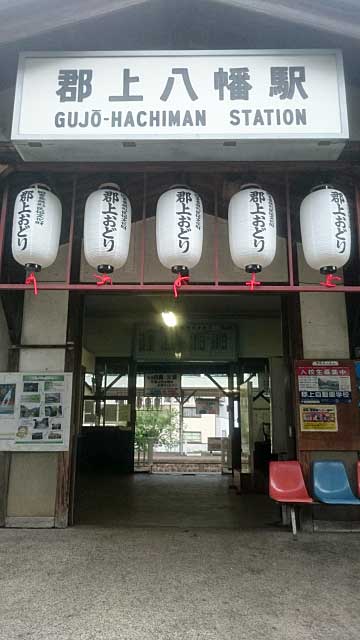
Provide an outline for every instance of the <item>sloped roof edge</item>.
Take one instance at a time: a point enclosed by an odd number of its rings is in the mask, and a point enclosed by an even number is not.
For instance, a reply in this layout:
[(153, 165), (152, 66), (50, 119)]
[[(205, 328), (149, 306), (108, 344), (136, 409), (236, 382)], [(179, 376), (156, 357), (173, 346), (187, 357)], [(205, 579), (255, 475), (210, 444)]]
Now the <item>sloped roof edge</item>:
[[(79, 24), (85, 21), (102, 17), (138, 5), (156, 3), (152, 0), (60, 0), (0, 0), (0, 46), (12, 43), (70, 25)], [(341, 35), (349, 39), (360, 40), (360, 4), (358, 0), (343, 0), (339, 2), (331, 0), (266, 0), (208, 0), (210, 4), (228, 5), (250, 13), (257, 13), (288, 22), (310, 27), (318, 30)], [(177, 0), (179, 6), (184, 0)]]
[(216, 3), (228, 5), (255, 13), (259, 13), (293, 23), (340, 35), (343, 35), (349, 38), (360, 39), (360, 3), (356, 0), (343, 0), (337, 3), (332, 0), (296, 0), (281, 0), (209, 0)]

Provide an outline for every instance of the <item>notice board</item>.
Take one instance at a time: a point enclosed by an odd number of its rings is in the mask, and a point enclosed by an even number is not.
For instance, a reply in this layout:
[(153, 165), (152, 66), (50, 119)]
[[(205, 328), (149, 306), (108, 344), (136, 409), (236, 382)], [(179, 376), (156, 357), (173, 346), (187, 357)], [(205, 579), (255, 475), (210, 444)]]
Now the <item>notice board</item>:
[(71, 417), (72, 379), (72, 373), (44, 373), (40, 372), (32, 373), (7, 373), (0, 373), (0, 451), (68, 451)]
[(360, 425), (359, 394), (356, 381), (355, 364), (352, 360), (304, 360), (295, 362), (295, 396), (297, 432), (297, 443), (299, 451), (349, 451), (360, 450)]

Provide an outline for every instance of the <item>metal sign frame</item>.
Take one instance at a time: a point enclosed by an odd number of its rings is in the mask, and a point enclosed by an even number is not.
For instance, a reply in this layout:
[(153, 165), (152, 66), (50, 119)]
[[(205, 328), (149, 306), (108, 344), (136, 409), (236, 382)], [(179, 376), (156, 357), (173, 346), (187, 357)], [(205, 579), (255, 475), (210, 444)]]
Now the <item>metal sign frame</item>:
[[(13, 141), (28, 141), (34, 137), (19, 132), (26, 60), (30, 58), (108, 58), (112, 57), (143, 58), (159, 57), (166, 58), (193, 57), (219, 57), (250, 56), (254, 57), (267, 56), (279, 57), (284, 56), (335, 56), (339, 93), (339, 106), (341, 122), (341, 132), (312, 133), (288, 134), (284, 133), (266, 134), (241, 133), (241, 137), (235, 133), (221, 135), (196, 133), (196, 140), (272, 140), (346, 140), (349, 136), (345, 82), (342, 52), (337, 49), (289, 49), (277, 50), (208, 50), (198, 51), (194, 50), (164, 51), (62, 51), (53, 52), (39, 51), (20, 53), (14, 104), (12, 133), (11, 137)], [(114, 132), (98, 136), (89, 134), (81, 136), (67, 132), (66, 136), (59, 134), (42, 134), (36, 137), (36, 140), (50, 141), (63, 140), (102, 141), (129, 140), (129, 132), (122, 134)], [(131, 133), (131, 140), (154, 140), (162, 141), (179, 139), (184, 140), (193, 140), (195, 136), (181, 132), (177, 139), (175, 135), (168, 135), (160, 132), (156, 135)]]

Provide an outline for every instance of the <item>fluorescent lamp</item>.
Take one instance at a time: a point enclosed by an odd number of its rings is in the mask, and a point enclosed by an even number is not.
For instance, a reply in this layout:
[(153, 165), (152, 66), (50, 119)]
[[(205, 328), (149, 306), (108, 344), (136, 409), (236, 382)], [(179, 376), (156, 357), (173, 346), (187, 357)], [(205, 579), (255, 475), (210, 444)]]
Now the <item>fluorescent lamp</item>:
[(169, 312), (162, 312), (162, 317), (164, 324), (168, 327), (175, 327), (177, 324), (177, 320), (176, 315), (171, 311), (167, 311)]

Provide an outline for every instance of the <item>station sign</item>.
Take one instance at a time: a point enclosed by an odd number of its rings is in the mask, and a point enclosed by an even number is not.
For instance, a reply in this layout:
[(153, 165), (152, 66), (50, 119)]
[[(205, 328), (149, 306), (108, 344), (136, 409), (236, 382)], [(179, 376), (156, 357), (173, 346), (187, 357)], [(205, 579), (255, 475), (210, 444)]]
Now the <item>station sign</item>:
[(199, 322), (188, 322), (173, 330), (168, 330), (159, 327), (139, 326), (137, 330), (136, 343), (136, 357), (138, 361), (167, 362), (197, 362), (208, 361), (226, 362), (236, 360), (237, 356), (237, 330), (234, 324), (226, 322), (221, 323)]
[[(71, 158), (82, 157), (81, 143), (123, 141), (130, 157), (137, 142), (179, 141), (180, 147), (171, 147), (172, 159), (183, 159), (186, 141), (223, 142), (225, 147), (236, 146), (236, 141), (297, 140), (326, 141), (330, 144), (348, 139), (348, 126), (342, 57), (340, 51), (324, 50), (244, 51), (118, 52), (47, 52), (25, 53), (20, 56), (16, 90), (12, 137), (23, 157), (44, 154), (44, 148), (50, 154), (58, 142), (78, 142), (77, 153)], [(103, 147), (101, 159), (109, 159), (112, 147)], [(90, 160), (93, 148), (89, 143), (86, 148)], [(175, 157), (178, 148), (180, 157)]]

